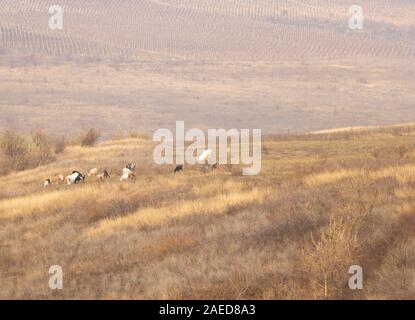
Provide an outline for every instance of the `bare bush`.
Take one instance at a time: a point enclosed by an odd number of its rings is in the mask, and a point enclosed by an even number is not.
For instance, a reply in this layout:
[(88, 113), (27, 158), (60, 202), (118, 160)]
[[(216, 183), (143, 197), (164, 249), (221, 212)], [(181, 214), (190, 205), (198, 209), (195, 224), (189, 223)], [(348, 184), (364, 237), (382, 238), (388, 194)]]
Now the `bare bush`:
[(59, 154), (64, 152), (65, 148), (66, 148), (67, 142), (65, 137), (62, 136), (60, 137), (55, 138), (53, 142), (53, 146), (55, 154)]
[(31, 153), (31, 158), (35, 163), (35, 165), (40, 165), (45, 164), (55, 159), (55, 154), (52, 147), (52, 142), (50, 138), (41, 130), (35, 130), (31, 135), (31, 142), (33, 143)]
[(17, 134), (10, 130), (6, 130), (1, 134), (0, 141), (0, 146), (2, 153), (4, 157), (6, 171), (13, 170), (22, 170), (26, 168), (29, 164), (30, 156), (30, 151), (29, 145), (27, 140), (24, 136)]
[(5, 174), (11, 171), (15, 170), (19, 171), (45, 164), (55, 160), (55, 153), (52, 146), (51, 139), (41, 130), (37, 130), (29, 135), (24, 135), (16, 133), (10, 130), (5, 130), (0, 137), (0, 146), (2, 157), (2, 166), (3, 168), (1, 174)]
[(333, 218), (328, 226), (322, 229), (318, 240), (312, 239), (312, 248), (310, 252), (305, 253), (304, 260), (304, 268), (311, 286), (311, 290), (317, 298), (341, 297), (346, 283), (347, 274), (344, 272), (357, 255), (359, 242), (358, 241), (357, 230), (359, 227), (359, 220), (353, 219), (346, 220), (342, 219), (334, 220)]
[(80, 145), (85, 146), (94, 146), (98, 140), (101, 134), (99, 130), (95, 128), (91, 128), (84, 133), (80, 135), (79, 141)]

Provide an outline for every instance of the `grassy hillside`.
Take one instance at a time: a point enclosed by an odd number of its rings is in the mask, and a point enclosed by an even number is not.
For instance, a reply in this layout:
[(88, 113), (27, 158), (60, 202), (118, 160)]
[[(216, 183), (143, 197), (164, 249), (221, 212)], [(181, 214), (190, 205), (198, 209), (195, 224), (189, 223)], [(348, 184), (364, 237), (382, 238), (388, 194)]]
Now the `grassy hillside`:
[[(241, 177), (239, 168), (225, 167), (215, 171), (205, 171), (200, 168), (187, 166), (182, 174), (174, 175), (171, 167), (156, 167), (152, 161), (153, 144), (150, 140), (132, 139), (105, 142), (92, 148), (70, 147), (51, 165), (0, 177), (0, 298), (175, 298), (226, 298), (233, 299), (310, 298), (314, 299), (331, 298), (415, 298), (415, 127), (398, 127), (371, 131), (292, 136), (267, 137), (263, 143), (263, 165), (261, 175), (253, 177)], [(101, 184), (92, 179), (78, 186), (53, 186), (45, 191), (42, 184), (45, 179), (59, 173), (66, 174), (76, 169), (85, 172), (96, 166), (110, 169), (113, 178)], [(348, 268), (355, 264), (362, 265), (364, 272), (364, 290), (353, 291), (348, 289)], [(62, 265), (64, 273), (64, 290), (53, 291), (48, 288), (49, 266)], [(137, 180), (126, 183), (119, 183), (120, 169), (129, 161), (138, 162)]]

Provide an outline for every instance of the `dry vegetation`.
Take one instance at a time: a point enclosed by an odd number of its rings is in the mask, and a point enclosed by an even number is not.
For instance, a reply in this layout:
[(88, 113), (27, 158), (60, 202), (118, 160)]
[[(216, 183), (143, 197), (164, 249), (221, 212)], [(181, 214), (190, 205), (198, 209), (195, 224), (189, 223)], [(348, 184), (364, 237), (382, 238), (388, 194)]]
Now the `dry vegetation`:
[[(226, 0), (59, 0), (64, 9), (64, 30), (54, 31), (47, 28), (49, 0), (1, 0), (0, 5), (0, 187), (0, 298), (125, 298), (334, 299), (415, 299), (415, 126), (350, 131), (328, 129), (355, 126), (374, 126), (415, 121), (415, 13), (413, 0), (369, 0), (364, 2), (365, 21), (363, 31), (348, 30), (348, 9), (356, 1)], [(187, 165), (183, 173), (174, 175), (171, 167), (156, 167), (151, 159), (153, 145), (146, 133), (157, 128), (173, 128), (176, 120), (184, 120), (187, 128), (261, 128), (268, 135), (263, 144), (263, 168), (260, 176), (243, 178), (238, 167), (228, 166), (211, 172)], [(44, 179), (78, 170), (87, 173), (93, 166), (108, 170), (112, 177), (102, 184), (89, 177), (87, 183), (74, 186), (58, 185), (43, 189)], [(348, 290), (348, 266), (360, 264), (364, 271), (364, 291)], [(64, 290), (51, 292), (48, 287), (49, 266), (59, 264), (64, 269)], [(118, 179), (122, 167), (131, 160), (137, 162), (137, 180), (121, 184)]]
[(29, 135), (22, 135), (9, 130), (0, 133), (0, 163), (1, 165), (0, 174), (6, 174), (13, 170), (23, 170), (41, 165), (47, 164), (55, 159), (55, 153), (63, 152), (63, 148), (61, 145), (61, 140), (57, 140), (55, 150), (54, 152), (52, 139), (40, 130), (36, 131)]
[(14, 171), (19, 171), (37, 167), (43, 165), (53, 162), (58, 154), (63, 153), (67, 145), (80, 145), (86, 147), (91, 147), (95, 145), (100, 137), (100, 131), (95, 128), (91, 128), (69, 139), (63, 136), (54, 136), (46, 133), (42, 130), (38, 129), (29, 134), (21, 134), (10, 130), (6, 130), (0, 133), (0, 175), (4, 175)]
[(223, 64), (188, 62), (174, 63), (165, 62), (118, 64), (68, 64), (56, 66), (47, 65), (14, 67), (0, 66), (0, 111), (0, 128), (13, 128), (17, 131), (30, 131), (41, 128), (59, 135), (72, 135), (91, 126), (101, 128), (103, 138), (109, 138), (120, 131), (138, 128), (146, 131), (174, 127), (176, 120), (184, 120), (187, 128), (260, 128), (265, 132), (304, 132), (350, 126), (369, 125), (383, 125), (415, 121), (415, 64), (405, 60), (375, 60), (366, 58), (355, 60), (323, 60), (311, 62), (249, 63), (229, 63)]
[(175, 120), (185, 120), (188, 126), (207, 128), (259, 128), (269, 132), (304, 132), (350, 126), (387, 125), (415, 120), (415, 63), (415, 12), (412, 0), (368, 0), (363, 3), (365, 20), (363, 31), (348, 30), (349, 8), (356, 1), (298, 0), (261, 0), (249, 1), (229, 0), (138, 0), (134, 1), (104, 0), (59, 0), (64, 9), (64, 30), (50, 30), (47, 25), (49, 0), (2, 0), (0, 4), (0, 110), (0, 128), (13, 128), (19, 131), (30, 131), (36, 128), (47, 128), (55, 133), (68, 135), (91, 126), (99, 127), (106, 138), (121, 128), (151, 130), (173, 126)]
[[(225, 167), (216, 171), (206, 172), (196, 167), (186, 167), (182, 174), (171, 174), (172, 168), (155, 166), (151, 159), (153, 143), (142, 137), (103, 142), (93, 148), (70, 146), (52, 163), (30, 170), (12, 173), (0, 178), (0, 298), (169, 298), (290, 299), (294, 298), (329, 299), (381, 298), (415, 299), (415, 127), (400, 127), (359, 132), (346, 132), (312, 135), (291, 135), (267, 137), (263, 143), (263, 169), (259, 176), (244, 178), (236, 168)], [(41, 183), (47, 177), (77, 169), (85, 172), (95, 166), (109, 169), (114, 176), (103, 184), (90, 179), (84, 184), (73, 186), (60, 185), (44, 190)], [(55, 264), (62, 265), (64, 272), (64, 290), (52, 292), (48, 287), (48, 267)], [(355, 264), (362, 265), (364, 272), (364, 291), (348, 290), (348, 267)], [(117, 179), (121, 166), (132, 159), (138, 163), (137, 180), (122, 184)]]

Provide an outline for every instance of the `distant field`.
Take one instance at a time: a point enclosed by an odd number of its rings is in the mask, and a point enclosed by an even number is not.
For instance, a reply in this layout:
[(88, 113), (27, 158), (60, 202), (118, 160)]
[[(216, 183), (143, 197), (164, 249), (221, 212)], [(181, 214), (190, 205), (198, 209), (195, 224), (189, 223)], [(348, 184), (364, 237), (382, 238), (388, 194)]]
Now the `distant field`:
[[(413, 215), (415, 208), (415, 131), (413, 126), (355, 133), (348, 132), (318, 135), (266, 137), (263, 146), (262, 170), (259, 176), (243, 177), (239, 167), (225, 166), (217, 170), (206, 170), (197, 166), (186, 166), (183, 173), (173, 174), (171, 166), (156, 167), (152, 160), (153, 143), (149, 140), (135, 139), (108, 141), (92, 148), (70, 147), (52, 164), (0, 177), (0, 298), (105, 299), (109, 298), (146, 299), (415, 299), (415, 221)], [(48, 190), (43, 188), (43, 180), (60, 173), (67, 174), (75, 169), (85, 172), (96, 166), (108, 169), (113, 176), (103, 184), (90, 177), (81, 185), (52, 185)], [(64, 290), (48, 290), (49, 267), (56, 264), (62, 266), (64, 273)], [(356, 264), (364, 269), (364, 290), (348, 290), (349, 267)], [(137, 161), (137, 181), (119, 183), (121, 168), (129, 161)]]
[(185, 120), (188, 126), (222, 128), (242, 127), (261, 128), (265, 132), (303, 132), (353, 126), (382, 125), (415, 121), (415, 25), (414, 1), (364, 1), (364, 30), (354, 32), (348, 28), (349, 8), (355, 1), (275, 1), (267, 0), (245, 1), (204, 0), (122, 1), (109, 0), (59, 1), (64, 9), (64, 30), (49, 30), (48, 25), (48, 1), (15, 1), (3, 0), (0, 4), (0, 122), (0, 127), (28, 131), (41, 127), (55, 133), (69, 134), (91, 126), (101, 128), (106, 139), (121, 130), (137, 129), (148, 131), (163, 127), (173, 127), (176, 120)]
[(165, 0), (161, 1), (147, 0), (87, 0), (83, 1), (63, 0), (59, 2), (65, 11), (64, 29), (58, 32), (49, 30), (47, 24), (50, 1), (42, 0), (17, 1), (3, 0), (0, 5), (0, 22), (3, 50), (64, 56), (68, 58), (80, 55), (103, 59), (137, 59), (142, 61), (158, 59), (226, 61), (269, 61), (317, 58), (374, 57), (415, 57), (414, 4), (412, 0), (372, 0), (364, 2), (365, 28), (360, 32), (352, 32), (348, 29), (349, 9), (357, 1), (345, 0), (328, 1), (324, 0), (302, 1), (285, 0), (281, 1), (265, 0), (248, 1), (230, 0)]
[(404, 68), (402, 60), (383, 60), (363, 59), (358, 61), (345, 60), (304, 62), (256, 63), (230, 63), (224, 64), (188, 62), (117, 64), (86, 64), (42, 65), (35, 67), (0, 67), (0, 106), (2, 113), (0, 120), (0, 128), (13, 128), (23, 132), (41, 128), (54, 133), (72, 134), (83, 128), (94, 126), (102, 130), (106, 139), (119, 131), (134, 129), (149, 131), (159, 128), (172, 128), (177, 120), (184, 120), (187, 127), (212, 128), (260, 128), (265, 132), (303, 132), (342, 127), (391, 124), (415, 121), (415, 64), (408, 62)]

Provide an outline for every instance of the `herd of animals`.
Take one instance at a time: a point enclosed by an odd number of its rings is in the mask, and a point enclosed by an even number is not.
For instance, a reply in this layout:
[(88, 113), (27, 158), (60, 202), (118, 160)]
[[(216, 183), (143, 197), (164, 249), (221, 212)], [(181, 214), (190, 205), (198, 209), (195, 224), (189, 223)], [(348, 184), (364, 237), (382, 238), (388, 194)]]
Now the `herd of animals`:
[[(76, 184), (86, 181), (86, 176), (78, 171), (74, 171), (65, 178), (61, 173), (53, 178), (46, 179), (44, 183), (44, 187), (47, 188), (53, 184), (63, 184), (65, 183), (69, 185)], [(134, 173), (136, 167), (136, 163), (129, 163), (122, 169), (122, 174), (120, 180), (122, 182), (136, 177)], [(95, 177), (97, 181), (103, 181), (111, 177), (111, 176), (107, 170), (103, 170), (103, 173), (97, 168), (92, 168), (88, 174), (88, 177)], [(175, 174), (184, 171), (184, 165), (177, 165), (173, 171)], [(213, 169), (217, 169), (219, 166), (218, 164), (214, 164), (210, 167)]]
[[(44, 183), (44, 187), (48, 187), (54, 183), (57, 184), (61, 184), (65, 183), (69, 185), (76, 184), (86, 181), (86, 176), (79, 171), (74, 171), (65, 178), (61, 173), (53, 178), (46, 179)], [(122, 175), (119, 181), (125, 181), (130, 179), (135, 178), (135, 174), (132, 172), (136, 169), (136, 164), (132, 163), (128, 163), (122, 170)], [(99, 181), (103, 181), (111, 177), (107, 169), (102, 172), (97, 168), (92, 168), (88, 174), (88, 177), (95, 177)], [(183, 169), (178, 171), (184, 170)]]
[[(61, 184), (65, 183), (69, 185), (76, 184), (86, 181), (86, 176), (79, 171), (74, 171), (65, 178), (61, 173), (53, 178), (46, 179), (44, 183), (44, 187), (47, 188), (53, 184)], [(136, 163), (128, 163), (122, 170), (122, 174), (120, 180), (122, 182), (136, 177), (134, 173), (136, 167)], [(107, 169), (102, 172), (97, 168), (92, 168), (88, 174), (88, 177), (95, 177), (99, 181), (103, 181), (111, 177)], [(212, 154), (214, 152), (210, 149), (206, 149), (198, 158), (199, 163), (205, 163)], [(182, 172), (184, 168), (183, 165), (177, 165), (174, 170), (174, 173)], [(212, 169), (216, 169), (220, 166), (216, 163), (211, 166)], [(228, 147), (228, 153), (231, 151)]]
[[(65, 183), (69, 185), (76, 184), (86, 181), (86, 176), (79, 171), (72, 171), (72, 173), (65, 178), (61, 173), (53, 178), (49, 178), (45, 180), (44, 185), (45, 189), (53, 184), (63, 184)], [(134, 172), (136, 168), (136, 163), (128, 163), (122, 170), (122, 174), (120, 180), (121, 182), (136, 178)], [(103, 181), (111, 177), (107, 170), (103, 170), (102, 172), (97, 168), (93, 168), (88, 172), (88, 177), (95, 177), (99, 181)], [(198, 161), (200, 163), (206, 163), (213, 152), (211, 149), (207, 149), (199, 156)], [(183, 165), (177, 165), (174, 170), (175, 174), (183, 171), (184, 167)], [(217, 163), (209, 167), (215, 169), (219, 169), (219, 164)], [(227, 149), (228, 153), (230, 152), (230, 148)]]

